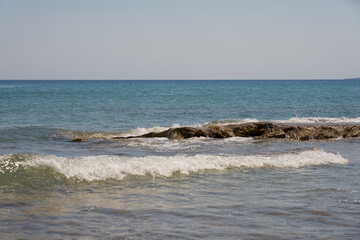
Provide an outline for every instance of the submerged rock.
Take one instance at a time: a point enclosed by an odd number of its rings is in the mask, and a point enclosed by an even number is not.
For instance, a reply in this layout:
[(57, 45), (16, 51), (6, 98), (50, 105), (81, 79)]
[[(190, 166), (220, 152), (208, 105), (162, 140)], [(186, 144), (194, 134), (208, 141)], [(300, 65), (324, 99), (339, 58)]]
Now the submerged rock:
[(84, 141), (80, 138), (77, 138), (70, 140), (70, 142), (80, 142)]
[[(222, 138), (237, 137), (275, 138), (284, 138), (296, 140), (308, 140), (315, 139), (322, 140), (334, 138), (339, 138), (360, 137), (360, 124), (344, 125), (292, 125), (278, 124), (266, 122), (256, 122), (258, 123), (237, 124), (218, 126), (211, 126), (207, 128), (182, 127), (176, 128), (171, 128), (165, 131), (159, 132), (151, 132), (143, 135), (126, 137), (127, 138), (141, 138), (162, 137), (166, 137), (170, 139), (185, 139), (195, 137)], [(125, 137), (117, 137), (113, 139), (122, 139)]]

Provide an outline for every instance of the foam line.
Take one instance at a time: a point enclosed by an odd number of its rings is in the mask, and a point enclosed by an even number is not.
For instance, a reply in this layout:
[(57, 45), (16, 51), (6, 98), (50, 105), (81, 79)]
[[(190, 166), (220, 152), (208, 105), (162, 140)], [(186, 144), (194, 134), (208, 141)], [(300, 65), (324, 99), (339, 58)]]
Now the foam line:
[(16, 166), (12, 163), (10, 168), (8, 162), (14, 156), (10, 155), (2, 155), (0, 158), (0, 165), (5, 172), (7, 167), (13, 170), (19, 165), (26, 167), (30, 166), (34, 167), (47, 166), (64, 175), (68, 178), (73, 178), (82, 179), (90, 181), (95, 180), (105, 180), (110, 178), (117, 179), (122, 179), (128, 175), (146, 175), (170, 177), (175, 173), (188, 174), (199, 172), (206, 170), (225, 170), (229, 168), (296, 168), (309, 166), (333, 164), (346, 164), (349, 162), (339, 154), (328, 153), (322, 150), (310, 150), (301, 152), (266, 155), (251, 155), (247, 156), (241, 155), (226, 155), (222, 154), (214, 155), (185, 155), (163, 156), (127, 157), (105, 155), (99, 156), (71, 157), (73, 158), (60, 157), (49, 155), (32, 155), (22, 156), (22, 161), (16, 162)]

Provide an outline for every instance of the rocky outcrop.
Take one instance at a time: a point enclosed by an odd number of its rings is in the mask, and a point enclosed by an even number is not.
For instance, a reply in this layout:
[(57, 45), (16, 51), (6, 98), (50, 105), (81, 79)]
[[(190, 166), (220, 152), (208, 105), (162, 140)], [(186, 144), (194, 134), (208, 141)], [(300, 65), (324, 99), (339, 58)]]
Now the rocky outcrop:
[(122, 139), (127, 138), (125, 139), (134, 138), (146, 138), (163, 137), (167, 137), (168, 135), (168, 130), (160, 132), (149, 132), (151, 133), (144, 134), (140, 136), (136, 136), (122, 137), (115, 137), (112, 139)]
[[(339, 138), (360, 137), (360, 124), (344, 125), (295, 125), (277, 124), (266, 122), (256, 122), (258, 123), (238, 124), (219, 126), (211, 126), (207, 128), (182, 127), (176, 128), (171, 128), (165, 131), (159, 132), (151, 132), (143, 135), (127, 137), (128, 138), (141, 138), (162, 137), (166, 137), (170, 139), (185, 139), (195, 137), (222, 138), (237, 137), (275, 138), (282, 138), (298, 140), (306, 140), (317, 139), (322, 140), (334, 138)], [(123, 139), (123, 137), (117, 137), (116, 139)]]
[(180, 139), (196, 137), (209, 137), (209, 135), (207, 129), (199, 129), (191, 127), (181, 127), (179, 128), (175, 128), (169, 129), (167, 133), (167, 137), (170, 139)]

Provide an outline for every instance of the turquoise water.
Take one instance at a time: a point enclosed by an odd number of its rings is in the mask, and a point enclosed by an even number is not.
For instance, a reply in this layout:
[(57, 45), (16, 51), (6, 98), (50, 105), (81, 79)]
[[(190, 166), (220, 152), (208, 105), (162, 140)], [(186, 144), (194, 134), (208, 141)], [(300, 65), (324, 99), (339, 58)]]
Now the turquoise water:
[[(360, 139), (338, 139), (326, 141), (310, 141), (266, 140), (241, 138), (219, 139), (196, 138), (185, 140), (172, 140), (160, 138), (111, 140), (115, 136), (138, 135), (152, 131), (161, 131), (173, 126), (189, 126), (204, 127), (214, 124), (239, 123), (266, 121), (294, 124), (315, 123), (360, 124), (360, 80), (275, 81), (0, 81), (0, 239), (141, 239), (178, 238), (185, 239), (208, 238), (212, 239), (261, 238), (313, 238), (352, 239), (360, 237), (360, 192), (360, 160)], [(87, 140), (79, 143), (70, 142), (74, 137)]]
[(0, 92), (1, 126), (39, 126), (56, 127), (77, 130), (114, 131), (125, 130), (138, 127), (169, 126), (175, 123), (186, 125), (218, 120), (253, 118), (264, 120), (271, 120), (288, 119), (294, 117), (359, 117), (360, 107), (359, 103), (360, 81), (0, 81)]

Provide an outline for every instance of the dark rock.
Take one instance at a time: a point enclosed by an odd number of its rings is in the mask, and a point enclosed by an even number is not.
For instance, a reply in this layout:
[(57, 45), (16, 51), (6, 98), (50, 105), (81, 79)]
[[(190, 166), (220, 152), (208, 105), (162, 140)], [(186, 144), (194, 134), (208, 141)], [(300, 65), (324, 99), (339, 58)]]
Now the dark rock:
[(360, 137), (360, 127), (358, 126), (349, 126), (345, 128), (343, 133), (342, 137), (346, 138), (347, 137)]
[[(271, 138), (284, 138), (296, 140), (308, 140), (315, 139), (322, 140), (343, 137), (341, 138), (356, 137), (360, 137), (360, 124), (346, 125), (293, 125), (293, 126), (282, 124), (277, 124), (265, 122), (256, 122), (258, 123), (238, 124), (219, 126), (211, 126), (207, 128), (182, 127), (176, 128), (171, 128), (165, 131), (159, 132), (152, 132), (138, 136), (132, 136), (127, 138), (141, 138), (162, 137), (166, 137), (170, 139), (185, 139), (195, 137), (224, 138), (235, 137), (233, 136), (242, 137)], [(118, 140), (119, 138), (113, 138)]]
[(262, 135), (271, 133), (276, 130), (277, 130), (276, 125), (275, 125), (271, 123), (261, 122), (259, 123), (254, 123), (235, 125), (230, 125), (235, 136), (242, 137), (247, 137), (252, 136), (250, 137), (262, 136)]
[[(158, 132), (151, 132), (140, 136), (143, 138), (147, 138), (162, 137), (167, 137), (168, 131), (169, 130), (164, 130), (166, 131)], [(130, 138), (132, 137), (128, 137), (126, 138)]]
[(167, 137), (168, 130), (160, 132), (152, 132), (138, 136), (121, 137), (114, 137), (111, 139), (116, 140), (123, 139), (140, 138), (146, 138), (163, 137)]
[(80, 138), (77, 138), (70, 140), (70, 142), (80, 142), (84, 141)]
[(199, 129), (191, 127), (181, 127), (179, 128), (173, 128), (168, 130), (167, 133), (167, 137), (170, 139), (183, 139), (195, 137), (209, 137), (209, 131), (201, 129)]
[(233, 129), (227, 128), (222, 128), (218, 126), (211, 126), (207, 129), (208, 131), (208, 137), (215, 138), (227, 138), (235, 136), (232, 130)]
[(113, 140), (117, 140), (129, 138), (133, 138), (136, 136), (133, 136), (129, 137), (114, 137), (112, 138)]

